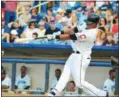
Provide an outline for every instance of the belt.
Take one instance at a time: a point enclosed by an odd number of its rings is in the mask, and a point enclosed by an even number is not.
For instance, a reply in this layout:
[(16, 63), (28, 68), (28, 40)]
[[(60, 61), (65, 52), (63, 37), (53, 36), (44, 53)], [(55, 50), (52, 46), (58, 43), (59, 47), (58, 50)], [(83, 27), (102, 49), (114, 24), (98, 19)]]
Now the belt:
[(72, 51), (73, 53), (80, 54), (80, 52), (78, 51)]

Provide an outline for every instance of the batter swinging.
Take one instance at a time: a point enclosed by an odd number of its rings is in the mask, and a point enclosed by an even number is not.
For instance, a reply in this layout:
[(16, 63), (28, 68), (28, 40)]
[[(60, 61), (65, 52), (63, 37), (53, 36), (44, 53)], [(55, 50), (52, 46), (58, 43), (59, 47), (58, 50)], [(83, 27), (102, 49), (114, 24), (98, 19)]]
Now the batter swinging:
[[(71, 74), (73, 78), (77, 87), (81, 88), (87, 93), (91, 96), (108, 96), (108, 93), (105, 91), (99, 89), (92, 85), (86, 81), (85, 80), (85, 76), (86, 70), (90, 62), (91, 58), (90, 56), (92, 51), (92, 47), (94, 46), (94, 42), (96, 41), (98, 34), (99, 33), (104, 33), (105, 31), (104, 27), (102, 27), (96, 28), (98, 22), (97, 21), (95, 17), (95, 21), (93, 17), (92, 20), (90, 17), (89, 21), (96, 23), (96, 24), (95, 28), (86, 30), (81, 33), (65, 34), (58, 35), (54, 37), (51, 35), (47, 36), (48, 39), (52, 39), (65, 40), (69, 40), (71, 41), (71, 45), (73, 50), (72, 54), (71, 54), (65, 64), (64, 69), (60, 78), (55, 88), (56, 89), (51, 90), (51, 91), (48, 96), (56, 96), (57, 92), (62, 92), (62, 91), (65, 87), (69, 79), (69, 78)], [(89, 29), (89, 26), (88, 27)]]

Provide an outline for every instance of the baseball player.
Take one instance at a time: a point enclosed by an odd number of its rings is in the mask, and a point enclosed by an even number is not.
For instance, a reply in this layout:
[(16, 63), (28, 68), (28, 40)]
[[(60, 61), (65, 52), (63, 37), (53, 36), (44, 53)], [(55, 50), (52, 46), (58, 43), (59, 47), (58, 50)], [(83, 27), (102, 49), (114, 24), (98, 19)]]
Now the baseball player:
[[(48, 35), (47, 38), (50, 39), (65, 40), (69, 40), (71, 41), (71, 45), (73, 50), (71, 55), (69, 57), (65, 64), (64, 69), (60, 78), (56, 86), (48, 95), (49, 96), (57, 96), (57, 93), (63, 91), (69, 79), (69, 78), (71, 74), (73, 78), (77, 87), (82, 88), (84, 92), (88, 93), (91, 96), (108, 96), (108, 92), (101, 90), (92, 85), (86, 81), (85, 80), (85, 76), (86, 70), (90, 62), (91, 58), (90, 56), (92, 52), (92, 47), (94, 46), (94, 42), (95, 42), (99, 32), (101, 36), (101, 33), (104, 33), (105, 31), (103, 27), (97, 28), (96, 29), (97, 25), (99, 18), (100, 17), (91, 17), (87, 19), (89, 20), (88, 21), (95, 23), (92, 25), (93, 29), (89, 29), (85, 30), (81, 33), (67, 33), (59, 35), (54, 36), (52, 35)], [(88, 24), (88, 28), (92, 28), (89, 26)]]

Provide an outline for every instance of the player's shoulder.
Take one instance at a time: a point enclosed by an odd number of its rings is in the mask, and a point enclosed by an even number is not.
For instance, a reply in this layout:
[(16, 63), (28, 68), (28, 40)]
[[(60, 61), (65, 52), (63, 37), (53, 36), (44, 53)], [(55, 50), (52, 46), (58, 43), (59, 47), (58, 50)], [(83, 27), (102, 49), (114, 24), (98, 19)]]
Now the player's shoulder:
[(12, 80), (9, 78), (11, 77), (6, 76), (5, 80), (8, 81)]
[(110, 84), (111, 82), (112, 81), (108, 78), (107, 80), (106, 78), (105, 84)]
[(30, 76), (27, 74), (26, 73), (25, 79), (30, 79)]
[(17, 75), (16, 77), (17, 79), (21, 79), (21, 75)]
[(97, 32), (99, 30), (96, 28), (91, 29), (87, 30), (87, 31), (92, 32)]

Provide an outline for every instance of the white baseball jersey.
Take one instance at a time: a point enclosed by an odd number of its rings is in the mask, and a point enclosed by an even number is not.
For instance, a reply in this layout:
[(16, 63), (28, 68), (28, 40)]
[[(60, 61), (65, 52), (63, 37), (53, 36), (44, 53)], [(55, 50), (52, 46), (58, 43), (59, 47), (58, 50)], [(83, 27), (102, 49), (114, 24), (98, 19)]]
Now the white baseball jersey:
[(56, 85), (58, 81), (56, 77), (52, 80), (51, 88), (54, 88)]
[(72, 41), (71, 39), (71, 44), (73, 51), (80, 51), (78, 52), (83, 53), (89, 51), (91, 54), (91, 50), (94, 45), (94, 40), (95, 42), (98, 31), (97, 28), (93, 29), (85, 30), (81, 33), (75, 33), (75, 34), (77, 38), (77, 40), (76, 41)]
[(112, 96), (114, 94), (115, 88), (115, 81), (112, 81), (112, 80), (108, 78), (105, 82), (103, 88), (103, 90), (108, 91)]
[(21, 90), (25, 88), (27, 86), (31, 86), (31, 78), (27, 75), (23, 78), (22, 79), (20, 74), (19, 76), (17, 76), (15, 84), (18, 88), (18, 89), (22, 89)]
[(9, 86), (9, 91), (11, 88), (11, 80), (7, 75), (3, 81), (2, 82), (3, 87), (5, 84), (5, 86)]
[[(98, 97), (102, 96), (106, 96), (106, 91), (104, 91), (100, 89), (97, 88), (89, 83), (90, 82), (85, 81), (85, 78), (86, 70), (89, 65), (91, 58), (90, 60), (90, 56), (92, 49), (92, 48), (94, 45), (94, 43), (96, 39), (98, 33), (98, 29), (97, 28), (95, 29), (91, 29), (85, 30), (81, 33), (76, 33), (72, 35), (71, 34), (71, 39), (73, 39), (73, 38), (75, 39), (70, 41), (71, 43), (72, 48), (75, 53), (72, 53), (69, 57), (65, 64), (64, 69), (60, 78), (55, 88), (57, 91), (61, 92), (65, 87), (69, 79), (69, 78), (71, 74), (73, 78), (77, 87), (83, 89), (84, 92), (91, 96), (95, 96)], [(77, 51), (81, 53), (76, 53)]]

